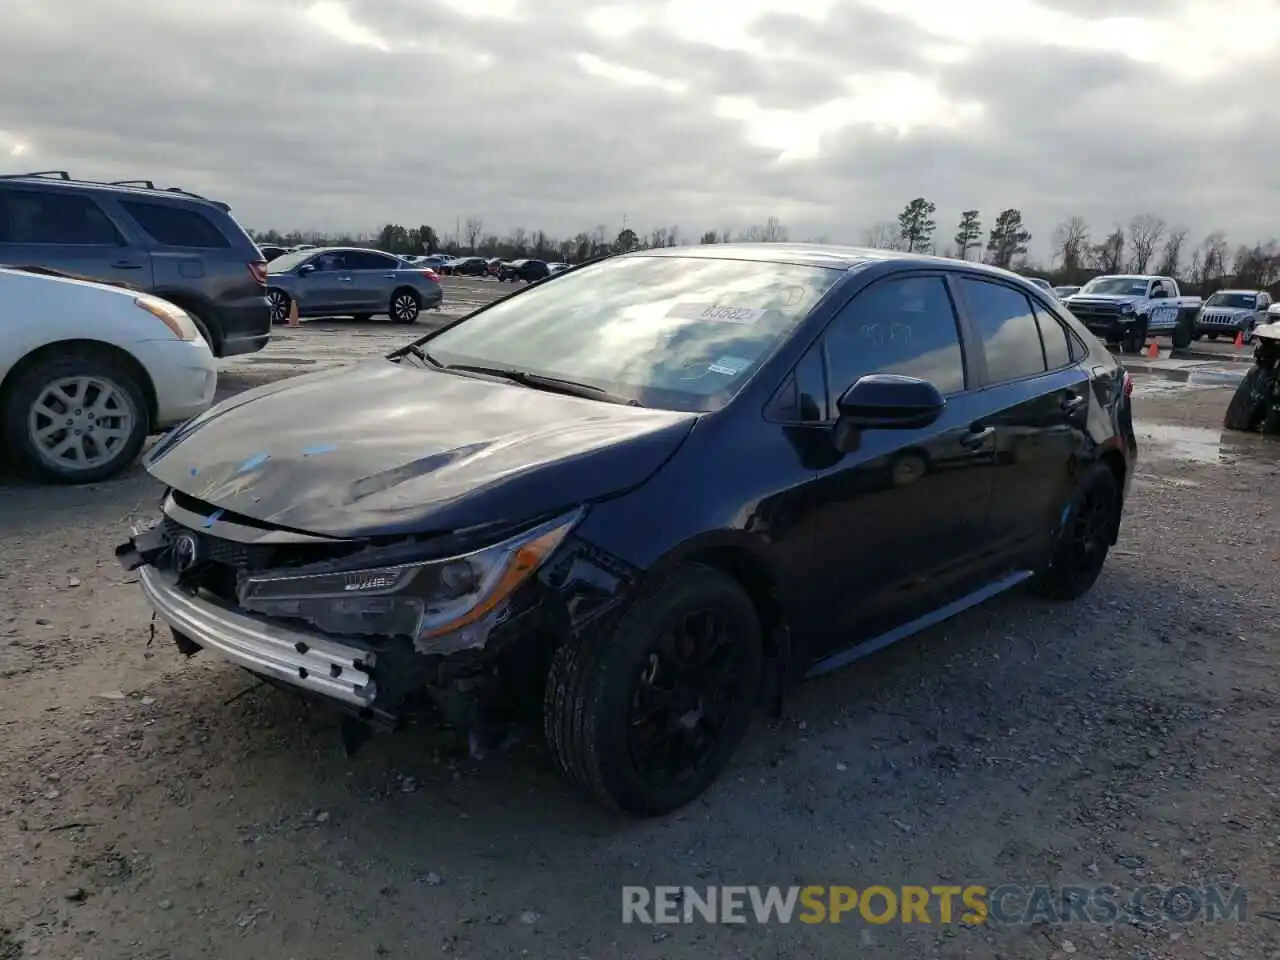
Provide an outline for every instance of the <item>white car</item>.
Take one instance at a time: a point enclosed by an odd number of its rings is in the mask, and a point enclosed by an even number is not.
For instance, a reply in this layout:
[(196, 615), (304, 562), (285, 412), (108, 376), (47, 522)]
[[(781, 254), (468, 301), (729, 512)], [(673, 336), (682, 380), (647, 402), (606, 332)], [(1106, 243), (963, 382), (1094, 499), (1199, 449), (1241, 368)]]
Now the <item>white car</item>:
[(202, 413), (212, 404), (217, 383), (216, 360), (187, 313), (165, 300), (120, 287), (58, 276), (36, 270), (0, 268), (0, 450), (8, 451), (22, 467), (60, 484), (97, 482), (121, 472), (133, 462), (150, 434)]

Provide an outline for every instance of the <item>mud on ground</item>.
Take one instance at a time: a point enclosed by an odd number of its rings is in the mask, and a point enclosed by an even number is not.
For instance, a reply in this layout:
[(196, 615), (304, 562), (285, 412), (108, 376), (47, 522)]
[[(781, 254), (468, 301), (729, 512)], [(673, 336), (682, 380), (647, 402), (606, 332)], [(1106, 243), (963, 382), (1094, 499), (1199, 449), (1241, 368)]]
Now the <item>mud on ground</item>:
[[(1220, 438), (1227, 390), (1168, 388), (1141, 381), (1136, 400), (1144, 454), (1120, 543), (1092, 594), (1067, 607), (1012, 594), (798, 691), (781, 722), (758, 721), (731, 769), (702, 801), (666, 821), (619, 822), (580, 800), (557, 779), (536, 743), (481, 765), (460, 757), (453, 739), (426, 726), (372, 741), (354, 761), (343, 757), (334, 717), (202, 655), (184, 662), (162, 632), (148, 645), (148, 614), (136, 588), (111, 560), (111, 548), (156, 507), (158, 488), (141, 475), (77, 491), (0, 484), (0, 771), (0, 955), (120, 960), (251, 957), (320, 960), (336, 957), (763, 958), (933, 957), (1280, 958), (1280, 923), (1259, 912), (1280, 909), (1280, 707), (1276, 583), (1280, 445), (1261, 438)], [(622, 884), (1034, 884), (1121, 887), (1223, 884), (1247, 889), (1250, 920), (1212, 925), (1120, 917), (1114, 924), (1053, 926), (872, 925), (855, 918), (837, 926), (622, 926)]]

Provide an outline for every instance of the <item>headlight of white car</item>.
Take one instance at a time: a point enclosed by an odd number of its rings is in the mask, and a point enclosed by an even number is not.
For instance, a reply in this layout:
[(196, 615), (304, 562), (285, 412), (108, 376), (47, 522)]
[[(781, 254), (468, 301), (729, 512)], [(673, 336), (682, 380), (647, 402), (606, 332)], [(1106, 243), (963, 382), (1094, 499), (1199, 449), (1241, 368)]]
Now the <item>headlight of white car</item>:
[(187, 313), (177, 306), (157, 297), (143, 296), (135, 299), (135, 305), (161, 320), (179, 340), (193, 341), (200, 338), (198, 329)]
[(497, 544), (467, 554), (426, 561), (390, 564), (326, 573), (295, 575), (283, 571), (242, 576), (237, 592), (241, 607), (265, 616), (303, 620), (326, 634), (410, 637), (422, 654), (445, 654), (484, 645), (491, 630), (504, 619), (507, 599), (540, 567), (581, 519), (581, 509), (540, 525)]

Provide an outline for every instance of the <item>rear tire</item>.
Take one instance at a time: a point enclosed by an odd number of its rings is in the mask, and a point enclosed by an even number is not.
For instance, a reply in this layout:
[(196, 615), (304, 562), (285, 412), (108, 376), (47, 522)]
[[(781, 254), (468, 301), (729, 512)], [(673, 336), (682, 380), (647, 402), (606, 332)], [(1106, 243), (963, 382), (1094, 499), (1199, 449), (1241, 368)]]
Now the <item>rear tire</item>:
[(143, 388), (135, 374), (117, 359), (97, 353), (81, 353), (43, 359), (21, 374), (9, 392), (7, 405), (0, 412), (0, 427), (21, 468), (44, 479), (59, 484), (83, 484), (101, 482), (122, 472), (134, 462), (150, 432), (150, 417)]
[[(643, 592), (616, 620), (568, 641), (555, 652), (545, 685), (544, 720), (546, 739), (555, 764), (566, 777), (606, 807), (636, 817), (660, 816), (686, 805), (706, 790), (728, 763), (749, 726), (760, 682), (763, 661), (762, 632), (752, 600), (736, 581), (718, 570), (701, 564), (678, 567)], [(653, 769), (682, 755), (683, 748), (699, 755), (689, 768), (672, 773)], [(690, 626), (705, 623), (705, 646)]]
[(1216, 341), (1219, 335), (1217, 331), (1212, 331), (1207, 334), (1207, 338), (1211, 341)]
[(1253, 432), (1261, 425), (1267, 414), (1267, 405), (1264, 388), (1266, 383), (1261, 381), (1263, 374), (1262, 369), (1255, 365), (1245, 375), (1239, 384), (1228, 406), (1223, 423), (1225, 429), (1234, 431)]
[(416, 322), (421, 309), (421, 304), (416, 292), (408, 288), (399, 288), (391, 295), (388, 314), (393, 322), (404, 324), (412, 324)]
[(271, 321), (273, 325), (287, 322), (291, 302), (291, 298), (283, 291), (276, 289), (271, 289), (268, 293)]
[(1102, 571), (1111, 544), (1118, 530), (1120, 515), (1120, 490), (1115, 475), (1106, 463), (1098, 463), (1089, 467), (1082, 477), (1075, 497), (1070, 506), (1053, 556), (1048, 566), (1030, 582), (1031, 591), (1043, 597), (1055, 600), (1074, 600), (1085, 594), (1094, 584)]

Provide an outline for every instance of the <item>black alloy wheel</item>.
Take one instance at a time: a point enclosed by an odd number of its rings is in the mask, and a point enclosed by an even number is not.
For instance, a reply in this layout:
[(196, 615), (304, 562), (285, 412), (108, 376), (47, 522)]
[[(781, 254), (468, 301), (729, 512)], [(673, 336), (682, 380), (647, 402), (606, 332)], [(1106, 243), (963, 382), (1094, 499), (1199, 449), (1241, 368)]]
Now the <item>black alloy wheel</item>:
[(689, 565), (670, 572), (636, 599), (610, 629), (595, 630), (558, 648), (547, 679), (544, 713), (547, 741), (560, 771), (606, 806), (631, 816), (658, 816), (682, 807), (706, 790), (729, 761), (749, 725), (759, 689), (763, 659), (761, 629), (752, 600), (734, 578), (710, 566)]
[(1076, 498), (1069, 510), (1050, 565), (1032, 581), (1032, 589), (1050, 599), (1073, 600), (1081, 596), (1091, 588), (1101, 573), (1118, 528), (1120, 503), (1119, 488), (1115, 475), (1106, 463), (1098, 463), (1088, 468), (1081, 480)]

